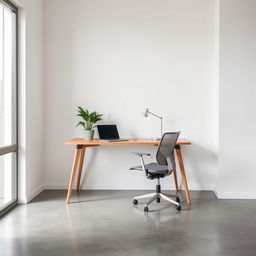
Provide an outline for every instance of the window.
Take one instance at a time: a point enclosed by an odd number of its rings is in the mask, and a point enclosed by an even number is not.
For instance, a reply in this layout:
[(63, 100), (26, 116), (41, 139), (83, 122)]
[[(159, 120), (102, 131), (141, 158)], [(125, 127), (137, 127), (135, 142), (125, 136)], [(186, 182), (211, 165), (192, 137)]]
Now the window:
[(0, 214), (5, 211), (17, 202), (17, 9), (10, 3), (6, 0), (0, 0)]

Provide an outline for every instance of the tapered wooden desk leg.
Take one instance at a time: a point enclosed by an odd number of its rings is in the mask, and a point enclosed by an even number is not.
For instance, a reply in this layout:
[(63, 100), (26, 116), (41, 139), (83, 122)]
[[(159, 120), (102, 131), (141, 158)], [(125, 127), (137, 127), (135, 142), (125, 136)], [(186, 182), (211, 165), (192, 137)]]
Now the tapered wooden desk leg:
[(84, 159), (86, 147), (84, 145), (83, 148), (81, 150), (81, 154), (80, 159), (78, 172), (77, 183), (77, 191), (81, 190), (80, 189), (80, 183), (81, 177), (83, 166)]
[(178, 185), (177, 176), (177, 172), (178, 171), (174, 170), (173, 173), (175, 185), (176, 191), (177, 194), (179, 190)]
[(185, 193), (187, 204), (190, 205), (191, 203), (190, 195), (187, 182), (185, 170), (183, 161), (182, 156), (180, 145), (176, 145), (176, 147), (175, 147), (178, 160), (181, 173), (182, 178), (182, 182), (185, 189)]
[(68, 191), (66, 201), (66, 203), (70, 203), (69, 202), (71, 195), (73, 186), (76, 173), (77, 168), (79, 161), (81, 153), (82, 147), (81, 145), (77, 145), (76, 147), (73, 163), (72, 170), (69, 183)]

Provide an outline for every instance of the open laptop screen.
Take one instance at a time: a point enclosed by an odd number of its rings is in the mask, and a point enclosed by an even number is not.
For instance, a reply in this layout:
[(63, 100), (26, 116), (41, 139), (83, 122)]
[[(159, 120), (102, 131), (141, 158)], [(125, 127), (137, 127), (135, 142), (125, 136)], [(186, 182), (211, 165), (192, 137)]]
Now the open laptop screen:
[(114, 139), (119, 139), (119, 135), (118, 133), (117, 126), (115, 125), (97, 125), (97, 127), (100, 139), (107, 139), (105, 140)]

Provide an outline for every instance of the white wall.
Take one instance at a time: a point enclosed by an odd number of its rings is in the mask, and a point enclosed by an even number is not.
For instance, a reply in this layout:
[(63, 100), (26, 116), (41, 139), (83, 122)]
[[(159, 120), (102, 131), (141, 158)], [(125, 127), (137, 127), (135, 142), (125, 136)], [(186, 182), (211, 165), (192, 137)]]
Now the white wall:
[(256, 160), (255, 156), (256, 140), (255, 132), (256, 128), (255, 114), (256, 104), (256, 79), (255, 75), (256, 69), (256, 18), (255, 14), (256, 8), (256, 2), (253, 0), (222, 0), (220, 6), (220, 95), (219, 99), (220, 103), (219, 140), (219, 163), (217, 183), (217, 193), (220, 198), (256, 198), (255, 173)]
[(20, 8), (20, 50), (19, 54), (20, 58), (19, 83), (19, 203), (25, 203), (29, 201), (39, 192), (43, 189), (43, 171), (42, 167), (43, 131), (43, 19), (43, 9), (42, 0), (19, 0), (17, 4)]
[[(69, 1), (65, 0), (21, 0), (19, 4), (23, 7), (21, 22), (21, 52), (20, 93), (20, 162), (19, 175), (20, 202), (26, 202), (40, 191), (44, 182), (46, 188), (62, 188), (67, 186), (69, 177), (74, 148), (63, 145), (69, 138), (82, 136), (82, 129), (73, 127), (77, 121), (75, 108), (78, 104), (104, 113), (105, 123), (109, 120), (118, 124), (121, 136), (158, 136), (159, 125), (156, 119), (143, 119), (140, 114), (147, 107), (164, 116), (164, 130), (182, 130), (182, 136), (192, 140), (193, 145), (184, 149), (184, 157), (189, 183), (191, 189), (214, 189), (214, 176), (216, 171), (216, 192), (220, 198), (256, 198), (254, 182), (254, 167), (256, 163), (253, 154), (255, 146), (254, 132), (256, 124), (253, 117), (255, 86), (255, 17), (254, 12), (256, 5), (254, 0), (220, 0), (220, 14), (218, 8), (218, 1), (211, 0), (155, 1), (98, 0), (94, 1), (84, 0)], [(139, 147), (127, 147), (105, 148), (88, 149), (85, 166), (89, 170), (83, 180), (85, 188), (102, 189), (139, 189), (154, 188), (154, 183), (145, 180), (144, 175), (128, 171), (129, 166), (137, 164), (137, 159), (128, 153), (137, 150), (155, 152), (155, 148)], [(218, 96), (218, 48), (220, 43), (220, 91)], [(219, 156), (218, 171), (215, 167), (217, 155)], [(169, 180), (165, 180), (165, 188), (169, 188)], [(220, 41), (218, 31), (219, 17), (220, 19)]]
[[(164, 117), (164, 131), (182, 130), (182, 136), (191, 140), (194, 145), (184, 148), (184, 158), (190, 189), (213, 189), (217, 143), (217, 99), (218, 87), (216, 83), (216, 19), (215, 0), (184, 0), (180, 1), (168, 0), (155, 1), (151, 0), (128, 1), (124, 0), (75, 0), (44, 0), (44, 26), (45, 59), (44, 138), (44, 181), (47, 188), (60, 188), (67, 187), (73, 157), (74, 147), (64, 146), (64, 142), (70, 138), (83, 136), (81, 128), (76, 128), (76, 107), (80, 105), (104, 114), (104, 122), (116, 122), (123, 137), (138, 136), (147, 137), (158, 136), (159, 122), (155, 118), (143, 119), (140, 113), (147, 107)], [(155, 152), (156, 148), (142, 147), (104, 147), (88, 149), (86, 157), (86, 168), (89, 170), (83, 180), (85, 189), (139, 189), (154, 188), (154, 182), (146, 180), (143, 174), (129, 171), (129, 166), (138, 164), (138, 159), (130, 154), (131, 151), (146, 151)], [(170, 188), (170, 179), (165, 179), (164, 188)], [(36, 126), (35, 133), (42, 132)]]

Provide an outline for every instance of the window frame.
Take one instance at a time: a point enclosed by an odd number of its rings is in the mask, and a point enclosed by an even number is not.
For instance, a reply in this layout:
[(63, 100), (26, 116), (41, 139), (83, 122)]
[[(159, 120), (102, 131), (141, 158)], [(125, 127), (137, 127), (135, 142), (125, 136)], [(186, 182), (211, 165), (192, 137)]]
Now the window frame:
[(15, 115), (16, 123), (16, 143), (11, 145), (8, 145), (0, 147), (0, 156), (2, 156), (11, 153), (15, 153), (16, 155), (16, 159), (15, 177), (16, 191), (15, 200), (9, 204), (4, 208), (0, 210), (0, 217), (1, 217), (12, 209), (17, 205), (18, 201), (18, 165), (19, 167), (18, 160), (18, 140), (19, 142), (18, 133), (19, 128), (18, 117), (18, 113), (19, 108), (18, 108), (19, 82), (19, 28), (18, 24), (19, 16), (18, 7), (16, 7), (14, 3), (9, 0), (0, 0), (0, 3), (6, 6), (12, 10), (15, 14), (16, 18), (15, 20), (16, 26), (15, 30), (16, 34), (16, 40), (15, 44), (16, 52), (16, 57), (15, 55), (16, 61), (15, 65), (16, 70), (15, 74), (16, 78), (16, 84), (15, 88), (16, 90), (15, 94), (16, 102), (16, 117)]

